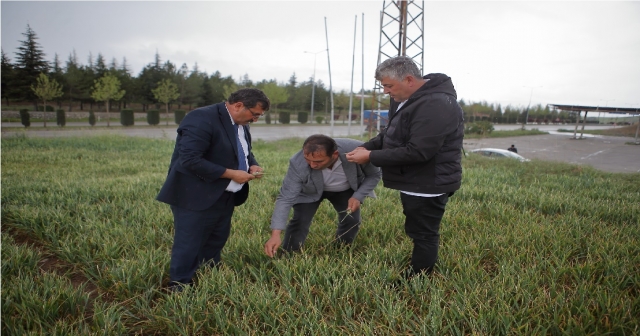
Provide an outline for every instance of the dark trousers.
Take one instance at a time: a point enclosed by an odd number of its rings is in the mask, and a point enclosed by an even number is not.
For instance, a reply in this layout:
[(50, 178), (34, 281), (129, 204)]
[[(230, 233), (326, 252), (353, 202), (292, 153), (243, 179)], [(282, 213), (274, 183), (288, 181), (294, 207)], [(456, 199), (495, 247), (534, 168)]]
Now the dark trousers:
[(234, 209), (234, 193), (224, 192), (220, 198), (212, 207), (202, 211), (194, 211), (182, 208), (171, 206), (174, 217), (174, 240), (171, 253), (170, 272), (171, 284), (190, 284), (197, 269), (200, 265), (206, 263), (212, 266), (220, 262), (220, 254), (230, 234), (231, 220)]
[(282, 248), (287, 251), (296, 251), (302, 248), (308, 234), (312, 220), (321, 202), (325, 199), (328, 199), (338, 213), (338, 224), (336, 232), (336, 237), (338, 242), (349, 244), (354, 240), (359, 230), (360, 220), (360, 209), (347, 216), (346, 211), (348, 205), (348, 201), (354, 193), (353, 189), (349, 189), (341, 192), (323, 192), (320, 200), (310, 203), (302, 203), (293, 205), (294, 213), (286, 229)]
[(422, 272), (431, 273), (437, 260), (439, 244), (439, 231), (441, 220), (444, 214), (446, 205), (448, 201), (448, 194), (444, 194), (436, 197), (426, 197), (414, 196), (401, 193), (401, 200), (405, 217), (405, 232), (413, 241), (413, 249), (411, 261), (411, 273), (416, 274)]

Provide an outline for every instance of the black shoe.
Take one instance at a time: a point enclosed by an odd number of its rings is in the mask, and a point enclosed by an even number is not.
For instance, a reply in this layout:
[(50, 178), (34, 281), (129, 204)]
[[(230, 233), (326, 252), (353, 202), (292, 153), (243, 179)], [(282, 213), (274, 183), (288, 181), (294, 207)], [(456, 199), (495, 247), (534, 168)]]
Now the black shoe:
[(166, 289), (168, 293), (179, 293), (183, 292), (187, 285), (188, 286), (191, 284), (185, 284), (177, 282), (171, 282)]

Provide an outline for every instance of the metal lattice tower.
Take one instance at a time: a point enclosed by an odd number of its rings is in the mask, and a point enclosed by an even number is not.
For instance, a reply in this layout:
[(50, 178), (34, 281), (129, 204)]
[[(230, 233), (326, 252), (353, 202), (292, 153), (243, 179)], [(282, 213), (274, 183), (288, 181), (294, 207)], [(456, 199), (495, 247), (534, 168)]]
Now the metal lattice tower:
[[(415, 61), (422, 74), (424, 59), (424, 1), (403, 0), (385, 1), (383, 3), (383, 9), (380, 16), (380, 38), (377, 65), (389, 58), (399, 56), (409, 56)], [(377, 79), (375, 82), (373, 96), (375, 101), (377, 101), (378, 109), (384, 109), (388, 108), (388, 101), (381, 101), (383, 94), (383, 89)]]

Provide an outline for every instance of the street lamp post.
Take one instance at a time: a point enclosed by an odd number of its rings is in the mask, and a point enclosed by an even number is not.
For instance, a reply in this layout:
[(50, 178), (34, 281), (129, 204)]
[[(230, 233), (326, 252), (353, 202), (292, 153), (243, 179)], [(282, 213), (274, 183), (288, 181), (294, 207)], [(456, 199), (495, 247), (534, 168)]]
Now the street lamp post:
[(314, 120), (314, 110), (315, 90), (315, 85), (316, 65), (316, 55), (320, 53), (326, 51), (326, 49), (313, 53), (315, 52), (312, 52), (304, 51), (304, 53), (314, 54), (314, 67), (312, 89), (311, 107), (310, 114), (310, 120), (312, 124)]
[[(604, 108), (607, 108), (608, 106), (608, 102), (611, 101), (615, 101), (615, 99), (609, 99), (607, 100), (603, 99), (599, 99), (599, 101), (605, 101)], [(598, 117), (598, 122), (600, 125), (601, 119), (601, 111), (597, 111), (599, 112)], [(600, 107), (598, 104), (597, 110), (599, 110), (599, 106)]]
[(527, 107), (526, 112), (525, 118), (522, 126), (522, 130), (525, 130), (525, 125), (527, 124), (528, 120), (528, 115), (530, 107), (532, 97), (533, 89), (536, 88), (541, 88), (542, 86), (535, 87), (523, 86), (524, 87), (531, 88), (530, 97), (530, 99)]

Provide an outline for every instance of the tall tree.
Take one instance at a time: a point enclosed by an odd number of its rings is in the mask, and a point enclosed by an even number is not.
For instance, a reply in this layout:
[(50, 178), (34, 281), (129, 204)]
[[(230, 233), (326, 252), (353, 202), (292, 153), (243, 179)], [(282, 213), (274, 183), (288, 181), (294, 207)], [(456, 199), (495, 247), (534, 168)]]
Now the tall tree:
[(118, 66), (117, 61), (115, 57), (113, 57), (109, 66), (109, 70), (113, 72), (117, 71), (118, 70)]
[(241, 77), (239, 84), (240, 86), (245, 88), (252, 87), (254, 86), (247, 73), (245, 75)]
[(136, 101), (135, 79), (132, 75), (131, 71), (129, 68), (128, 63), (126, 58), (124, 56), (121, 64), (117, 71), (117, 76), (121, 83), (121, 87), (126, 91), (125, 95), (121, 101), (122, 104), (122, 108), (126, 108), (128, 103)]
[(202, 83), (201, 100), (201, 106), (205, 106), (213, 104), (215, 102), (213, 93), (213, 89), (211, 85), (211, 82), (208, 76), (205, 73), (204, 78), (204, 79)]
[(229, 97), (232, 93), (238, 90), (238, 86), (234, 83), (226, 85), (223, 86), (223, 93), (225, 97)]
[(94, 74), (96, 78), (100, 78), (104, 76), (104, 75), (108, 70), (108, 69), (106, 65), (105, 59), (101, 53), (98, 53), (94, 67)]
[(213, 94), (213, 100), (215, 103), (225, 101), (229, 96), (229, 92), (225, 92), (225, 87), (235, 87), (237, 91), (237, 86), (235, 82), (231, 76), (222, 77), (219, 71), (216, 71), (209, 79)]
[(9, 105), (9, 97), (13, 98), (13, 94), (14, 90), (13, 91), (14, 72), (14, 68), (6, 54), (5, 54), (3, 50), (1, 52), (2, 61), (1, 62), (1, 90), (2, 98), (6, 99), (6, 104)]
[(199, 72), (198, 64), (196, 63), (190, 75), (186, 80), (185, 87), (185, 92), (184, 103), (189, 105), (189, 110), (194, 106), (200, 106), (202, 99), (203, 86), (204, 82), (207, 78), (206, 74)]
[[(55, 54), (54, 55), (54, 62), (53, 60), (52, 67), (51, 78), (57, 82), (60, 83), (63, 91), (63, 95), (60, 97), (64, 97), (65, 88), (66, 86), (66, 82), (63, 69), (62, 69), (60, 60), (57, 53)], [(60, 99), (57, 99), (58, 108), (61, 108), (62, 102)]]
[(187, 93), (186, 88), (186, 84), (189, 73), (188, 67), (186, 63), (183, 63), (179, 70), (177, 74), (179, 90), (179, 109), (185, 102), (186, 95)]
[(277, 113), (277, 109), (278, 105), (287, 101), (289, 97), (289, 94), (286, 87), (278, 85), (276, 81), (270, 81), (264, 85), (262, 89), (265, 94), (269, 99), (271, 103), (275, 108), (275, 113)]
[(109, 104), (110, 100), (120, 100), (124, 96), (125, 92), (124, 90), (120, 90), (120, 81), (114, 76), (110, 74), (106, 74), (106, 75), (99, 79), (95, 81), (94, 88), (92, 95), (93, 99), (97, 101), (106, 101), (107, 117), (107, 126), (110, 126), (109, 117)]
[(174, 100), (178, 98), (180, 95), (178, 87), (175, 83), (168, 79), (165, 79), (159, 82), (156, 89), (152, 90), (155, 98), (160, 102), (164, 103), (166, 110), (166, 125), (168, 125), (169, 115), (169, 103)]
[(36, 85), (32, 85), (31, 89), (37, 97), (43, 100), (44, 127), (46, 127), (47, 114), (46, 113), (46, 102), (61, 96), (63, 95), (62, 86), (54, 80), (50, 80), (48, 76), (43, 73), (41, 73), (36, 81)]
[[(152, 90), (156, 88), (158, 83), (164, 79), (169, 77), (161, 61), (160, 56), (156, 51), (154, 62), (147, 64), (142, 70), (136, 80), (137, 95), (138, 101), (142, 103), (143, 107), (155, 102), (155, 98), (153, 95)], [(171, 66), (167, 64), (167, 68), (171, 68)]]
[(48, 64), (45, 58), (45, 54), (37, 41), (38, 37), (28, 24), (27, 29), (23, 34), (27, 39), (20, 42), (18, 49), (16, 61), (17, 72), (16, 81), (16, 92), (22, 93), (20, 99), (32, 101), (37, 111), (37, 97), (34, 92), (30, 90), (31, 86), (36, 84), (39, 74), (48, 72)]
[(292, 86), (294, 89), (297, 85), (298, 84), (297, 79), (295, 72), (291, 75), (291, 76), (289, 80), (288, 87), (291, 88)]
[(67, 85), (65, 89), (67, 93), (67, 97), (69, 100), (69, 104), (68, 111), (70, 112), (72, 109), (73, 101), (77, 99), (78, 100), (80, 99), (80, 95), (81, 73), (81, 66), (78, 62), (77, 57), (75, 49), (69, 56), (68, 60), (66, 62), (65, 81)]

